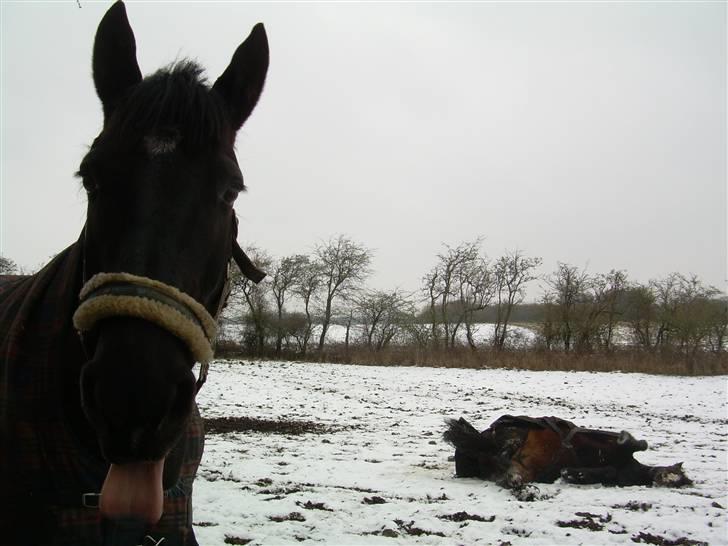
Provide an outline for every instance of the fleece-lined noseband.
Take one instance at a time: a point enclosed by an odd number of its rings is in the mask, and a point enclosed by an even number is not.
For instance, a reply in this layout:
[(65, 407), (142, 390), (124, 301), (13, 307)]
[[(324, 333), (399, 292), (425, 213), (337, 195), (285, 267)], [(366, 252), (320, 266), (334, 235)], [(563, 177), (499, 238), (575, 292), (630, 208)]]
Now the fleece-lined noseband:
[(204, 365), (208, 364), (213, 356), (213, 350), (217, 329), (216, 321), (200, 303), (190, 296), (174, 287), (150, 278), (124, 273), (97, 273), (83, 287), (80, 293), (80, 304), (73, 317), (75, 327), (81, 332), (90, 331), (99, 320), (111, 317), (123, 316), (144, 319), (165, 329), (186, 343), (194, 359)]
[[(110, 273), (104, 272), (96, 274), (83, 284), (80, 294), (80, 303), (73, 316), (74, 326), (82, 336), (93, 328), (97, 322), (106, 318), (123, 316), (146, 320), (166, 330), (180, 339), (187, 345), (193, 357), (201, 366), (197, 385), (198, 390), (206, 380), (209, 364), (213, 357), (217, 330), (217, 318), (225, 305), (230, 291), (229, 266), (214, 318), (200, 302), (175, 287), (154, 279), (122, 272)], [(233, 238), (232, 259), (247, 278), (258, 284), (265, 276), (265, 272), (259, 271)], [(234, 230), (237, 235), (237, 219)]]

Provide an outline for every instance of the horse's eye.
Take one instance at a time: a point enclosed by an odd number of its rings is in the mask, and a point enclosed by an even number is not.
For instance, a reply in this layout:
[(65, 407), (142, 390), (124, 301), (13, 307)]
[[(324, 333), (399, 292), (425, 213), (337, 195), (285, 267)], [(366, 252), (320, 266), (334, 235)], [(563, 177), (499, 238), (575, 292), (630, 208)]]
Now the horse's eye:
[(238, 175), (226, 181), (225, 185), (221, 189), (220, 198), (226, 205), (231, 206), (233, 205), (239, 193), (245, 191), (245, 185), (241, 174), (238, 171)]
[(222, 199), (225, 204), (232, 206), (234, 203), (239, 193), (239, 190), (233, 188), (229, 188), (225, 190), (222, 196)]

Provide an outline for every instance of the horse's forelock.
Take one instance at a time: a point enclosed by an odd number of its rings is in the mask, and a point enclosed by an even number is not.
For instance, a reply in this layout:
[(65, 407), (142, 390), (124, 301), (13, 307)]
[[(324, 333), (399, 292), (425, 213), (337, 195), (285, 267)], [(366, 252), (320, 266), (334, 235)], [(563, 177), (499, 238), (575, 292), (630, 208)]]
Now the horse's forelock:
[(125, 143), (142, 142), (150, 153), (150, 140), (154, 143), (153, 154), (160, 152), (159, 142), (166, 143), (164, 151), (169, 151), (169, 143), (174, 142), (189, 150), (207, 149), (228, 142), (230, 131), (224, 108), (217, 96), (211, 93), (200, 66), (192, 60), (182, 60), (162, 69), (149, 76), (133, 88), (103, 130)]

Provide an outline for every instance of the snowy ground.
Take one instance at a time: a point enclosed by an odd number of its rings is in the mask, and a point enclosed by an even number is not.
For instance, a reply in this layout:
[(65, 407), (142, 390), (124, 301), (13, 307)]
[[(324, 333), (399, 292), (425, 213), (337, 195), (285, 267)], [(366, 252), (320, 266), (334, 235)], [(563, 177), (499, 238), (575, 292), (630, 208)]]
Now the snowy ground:
[[(219, 361), (212, 365), (209, 381), (198, 396), (203, 416), (315, 421), (339, 430), (325, 433), (287, 434), (252, 432), (209, 434), (194, 494), (194, 524), (201, 545), (322, 543), (327, 544), (629, 544), (653, 540), (652, 544), (727, 544), (727, 377), (684, 378), (615, 373), (611, 374), (350, 366), (276, 362), (248, 363)], [(492, 483), (453, 477), (452, 448), (441, 440), (445, 418), (464, 416), (480, 429), (504, 413), (558, 416), (592, 428), (628, 430), (651, 445), (648, 451), (637, 455), (646, 464), (671, 464), (682, 460), (695, 485), (685, 489), (584, 487), (562, 483), (538, 485), (546, 499), (523, 503)], [(483, 520), (448, 521), (447, 517), (464, 511)]]
[[(508, 344), (513, 347), (526, 347), (531, 346), (537, 341), (537, 335), (535, 331), (525, 327), (514, 325), (508, 326), (509, 338)], [(479, 323), (474, 325), (473, 330), (473, 335), (475, 343), (480, 346), (485, 346), (490, 344), (494, 336), (495, 328), (495, 324), (489, 323)], [(344, 343), (346, 335), (346, 327), (342, 325), (332, 324), (327, 333), (327, 343)], [(353, 324), (350, 334), (353, 343), (360, 342), (363, 337), (363, 330), (361, 326)], [(461, 326), (458, 331), (457, 337), (457, 341), (464, 346), (467, 346), (466, 329)], [(312, 338), (317, 341), (321, 330), (320, 326), (315, 326), (313, 333)]]

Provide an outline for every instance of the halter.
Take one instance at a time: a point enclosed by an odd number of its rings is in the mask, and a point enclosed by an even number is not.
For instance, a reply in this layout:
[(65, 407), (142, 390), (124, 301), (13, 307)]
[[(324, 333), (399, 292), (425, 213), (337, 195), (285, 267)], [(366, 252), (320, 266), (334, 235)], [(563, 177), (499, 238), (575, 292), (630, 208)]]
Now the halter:
[(166, 330), (184, 342), (195, 360), (201, 364), (197, 385), (198, 392), (206, 380), (210, 362), (213, 358), (217, 331), (217, 320), (231, 292), (230, 271), (233, 259), (237, 264), (242, 273), (252, 281), (258, 283), (265, 277), (265, 273), (257, 269), (236, 241), (237, 229), (237, 217), (235, 219), (231, 261), (226, 268), (225, 278), (214, 317), (197, 300), (175, 287), (158, 280), (123, 272), (99, 272), (86, 281), (86, 226), (83, 233), (83, 285), (79, 295), (80, 303), (73, 316), (73, 323), (83, 341), (83, 334), (89, 331), (101, 320), (112, 317), (131, 317), (146, 320)]

